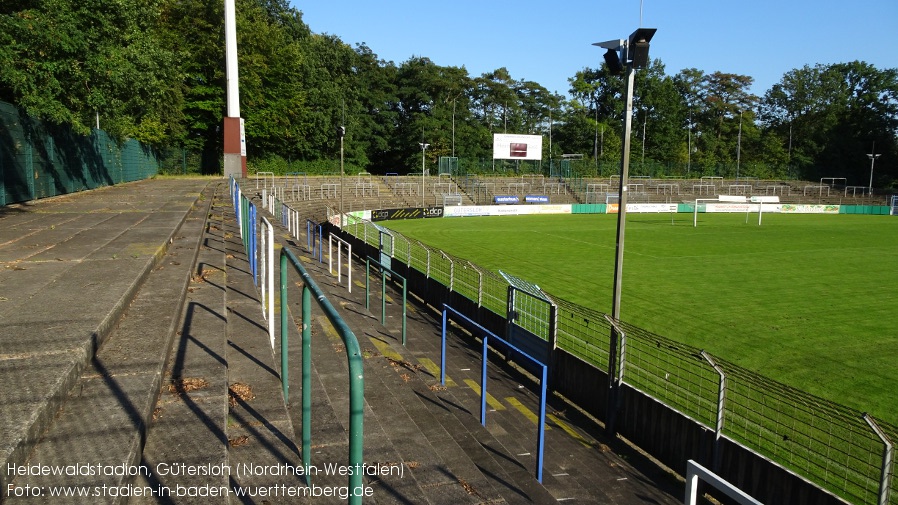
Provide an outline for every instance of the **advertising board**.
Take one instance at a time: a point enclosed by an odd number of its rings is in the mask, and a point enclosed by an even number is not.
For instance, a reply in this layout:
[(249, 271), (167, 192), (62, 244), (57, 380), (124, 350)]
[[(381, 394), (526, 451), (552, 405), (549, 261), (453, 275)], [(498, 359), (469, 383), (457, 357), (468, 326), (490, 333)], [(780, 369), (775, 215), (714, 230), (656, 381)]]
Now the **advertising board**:
[(534, 135), (499, 134), (493, 134), (493, 159), (520, 160), (542, 160), (542, 135)]

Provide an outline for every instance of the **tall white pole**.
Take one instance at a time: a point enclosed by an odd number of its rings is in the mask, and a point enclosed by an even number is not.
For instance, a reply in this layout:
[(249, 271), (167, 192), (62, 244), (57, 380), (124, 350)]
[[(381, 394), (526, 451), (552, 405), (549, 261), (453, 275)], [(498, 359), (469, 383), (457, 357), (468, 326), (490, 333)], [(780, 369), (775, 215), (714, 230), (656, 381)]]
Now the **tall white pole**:
[(225, 0), (225, 10), (224, 14), (225, 28), (226, 63), (226, 85), (227, 115), (224, 119), (224, 177), (246, 177), (246, 148), (244, 126), (243, 120), (240, 116), (236, 24), (236, 15), (235, 0)]
[(737, 144), (737, 160), (736, 177), (737, 181), (739, 178), (739, 174), (741, 159), (741, 145), (742, 123), (742, 116), (743, 112), (740, 110), (740, 118), (738, 135)]
[(871, 161), (870, 180), (869, 182), (868, 195), (872, 197), (872, 189), (873, 175), (875, 160), (879, 157), (875, 153), (875, 142), (874, 140), (871, 154), (868, 155)]
[(228, 117), (240, 117), (237, 51), (236, 22), (236, 17), (235, 0), (225, 0), (225, 26), (226, 60), (227, 98), (227, 113)]
[(425, 153), (426, 149), (430, 144), (421, 142), (420, 145), (422, 149), (422, 189), (421, 193), (422, 203), (422, 208), (425, 207)]

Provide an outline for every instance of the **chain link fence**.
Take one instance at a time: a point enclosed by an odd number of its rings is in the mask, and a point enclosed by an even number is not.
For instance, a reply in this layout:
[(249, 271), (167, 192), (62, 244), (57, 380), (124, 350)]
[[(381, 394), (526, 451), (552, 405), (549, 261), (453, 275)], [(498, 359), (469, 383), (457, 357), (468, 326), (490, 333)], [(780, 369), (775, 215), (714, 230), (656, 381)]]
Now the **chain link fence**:
[(0, 101), (0, 206), (70, 193), (149, 178), (158, 173), (158, 163), (155, 153), (135, 140), (118, 143), (100, 130), (95, 130), (88, 136), (77, 135), (69, 127), (46, 124), (22, 113), (13, 105)]

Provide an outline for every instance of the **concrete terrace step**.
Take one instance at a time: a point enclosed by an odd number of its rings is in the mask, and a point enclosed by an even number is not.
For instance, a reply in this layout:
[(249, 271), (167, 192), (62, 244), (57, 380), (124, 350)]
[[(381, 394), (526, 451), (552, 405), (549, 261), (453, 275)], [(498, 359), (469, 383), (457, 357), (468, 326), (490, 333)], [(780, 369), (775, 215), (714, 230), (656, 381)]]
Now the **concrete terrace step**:
[[(205, 205), (193, 208), (176, 234), (157, 268), (149, 275), (118, 324), (76, 382), (69, 396), (56, 413), (53, 423), (34, 448), (25, 465), (33, 466), (63, 468), (89, 463), (109, 468), (134, 466), (138, 463), (147, 420), (150, 416), (187, 284), (212, 193), (207, 191)], [(126, 485), (130, 479), (128, 475), (76, 475), (22, 476), (12, 481), (15, 486), (23, 488), (39, 488), (45, 493), (66, 488), (93, 489), (98, 487)], [(104, 494), (80, 501), (94, 503), (116, 503), (120, 498)], [(12, 497), (8, 498), (9, 503), (31, 502), (33, 497)]]
[[(4, 208), (0, 212), (0, 262), (6, 268), (0, 269), (0, 318), (0, 377), (5, 387), (0, 396), (0, 500), (8, 493), (15, 475), (9, 468), (24, 465), (42, 435), (54, 422), (54, 416), (71, 393), (85, 396), (119, 394), (141, 374), (152, 374), (139, 362), (111, 364), (96, 353), (155, 266), (164, 270), (163, 253), (186, 256), (193, 238), (176, 235), (188, 215), (207, 181), (145, 181)], [(92, 452), (75, 453), (73, 446), (51, 432), (46, 440), (66, 448), (51, 456), (91, 464)], [(115, 427), (100, 423), (98, 432)], [(126, 417), (129, 422), (138, 422), (131, 411)], [(68, 422), (64, 411), (57, 424)], [(69, 404), (73, 413), (80, 408)], [(201, 210), (196, 221), (203, 222)], [(30, 481), (28, 476), (16, 482)], [(180, 260), (189, 265), (189, 258)]]
[[(436, 383), (436, 378), (428, 371), (433, 362), (430, 358), (421, 361), (429, 366), (419, 365), (399, 343), (398, 321), (389, 330), (380, 325), (379, 318), (364, 309), (364, 283), (353, 287), (354, 294), (348, 293), (345, 286), (338, 286), (326, 267), (299, 250), (294, 251), (335, 306), (340, 306), (343, 317), (359, 339), (365, 359), (366, 386), (365, 459), (390, 462), (401, 465), (405, 471), (403, 479), (369, 479), (377, 503), (413, 502), (418, 503), (550, 503), (556, 500), (533, 479), (533, 473), (509, 457), (496, 439), (480, 425), (475, 413), (468, 409), (459, 409), (457, 400)], [(313, 364), (331, 405), (338, 423), (345, 423), (347, 370), (340, 340), (323, 317), (313, 317)], [(409, 318), (409, 333), (434, 333), (434, 328), (429, 320)], [(290, 310), (298, 310), (299, 289), (290, 291)], [(345, 459), (345, 442), (335, 451), (330, 451), (328, 457)], [(333, 429), (338, 439), (325, 441), (322, 445), (330, 447), (346, 436)], [(379, 297), (372, 297), (372, 307), (380, 307)], [(297, 378), (291, 391), (298, 391)], [(321, 445), (313, 434), (313, 445)], [(393, 306), (389, 309), (398, 313), (400, 308)], [(300, 400), (291, 398), (294, 405)]]
[[(369, 316), (358, 314), (370, 323), (367, 329), (356, 329), (365, 359), (366, 416), (365, 421), (365, 460), (384, 463), (393, 468), (401, 466), (402, 476), (389, 475), (368, 479), (376, 503), (460, 503), (505, 502), (501, 488), (483, 474), (483, 467), (490, 466), (500, 475), (507, 477), (506, 472), (497, 466), (495, 461), (473, 461), (472, 456), (487, 460), (492, 457), (474, 443), (474, 436), (466, 429), (458, 429), (458, 422), (441, 407), (432, 413), (427, 404), (437, 404), (439, 400), (425, 383), (415, 377), (417, 371), (406, 363), (390, 356), (399, 356), (385, 348), (386, 339), (393, 339), (375, 331), (378, 324)], [(314, 361), (318, 376), (332, 404), (341, 406), (332, 415), (345, 422), (345, 412), (342, 408), (345, 401), (346, 368), (341, 355), (342, 343), (326, 324), (316, 321), (314, 328), (328, 338), (325, 343), (317, 339)], [(339, 450), (326, 456), (342, 462), (346, 457), (346, 445), (338, 439), (325, 442), (328, 447), (337, 445)], [(449, 415), (449, 429), (440, 417)], [(312, 440), (318, 447), (322, 446), (317, 437)], [(336, 431), (337, 436), (345, 440), (345, 435)]]
[[(139, 479), (138, 485), (160, 490), (153, 496), (132, 499), (130, 503), (221, 503), (262, 502), (286, 487), (303, 486), (302, 476), (242, 471), (246, 468), (271, 468), (302, 465), (293, 439), (294, 431), (287, 413), (260, 304), (229, 199), (224, 195), (215, 202), (197, 264), (198, 276), (191, 287), (179, 340), (169, 366), (143, 456), (143, 465), (155, 471), (147, 478)], [(248, 493), (250, 497), (240, 497), (237, 493)], [(284, 502), (280, 495), (276, 502)]]

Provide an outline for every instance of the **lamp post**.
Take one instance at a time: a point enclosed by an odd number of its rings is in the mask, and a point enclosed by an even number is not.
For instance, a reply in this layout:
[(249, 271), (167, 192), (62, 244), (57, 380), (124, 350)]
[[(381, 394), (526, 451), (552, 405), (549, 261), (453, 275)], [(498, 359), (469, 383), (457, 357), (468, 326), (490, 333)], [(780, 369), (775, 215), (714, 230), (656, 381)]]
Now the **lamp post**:
[[(628, 181), (633, 105), (634, 74), (636, 69), (645, 69), (648, 65), (648, 57), (649, 43), (657, 29), (651, 28), (639, 28), (631, 34), (628, 40), (620, 39), (592, 44), (607, 49), (604, 59), (612, 73), (619, 73), (625, 70), (626, 85), (625, 110), (623, 129), (623, 141), (620, 174), (620, 183), (613, 286), (612, 311), (611, 316), (616, 323), (620, 318), (620, 307), (622, 272), (626, 219), (626, 211), (628, 192)], [(615, 373), (617, 365), (617, 345), (619, 337), (616, 327), (612, 325), (609, 347), (609, 362), (608, 375), (609, 383), (607, 431), (614, 434), (615, 408), (618, 394)]]
[(870, 177), (868, 193), (869, 196), (872, 196), (872, 190), (873, 174), (875, 162), (877, 158), (881, 156), (881, 154), (875, 154), (875, 141), (873, 144), (872, 152), (867, 155), (871, 162)]
[(737, 139), (737, 158), (736, 177), (737, 182), (739, 178), (740, 163), (741, 159), (741, 146), (742, 126), (742, 122), (743, 112), (744, 111), (740, 110), (740, 118), (738, 134)]
[(425, 205), (425, 151), (429, 145), (428, 143), (420, 142), (419, 144), (422, 149), (422, 189), (421, 193), (422, 199), (422, 209)]
[(343, 205), (344, 181), (344, 146), (345, 126), (338, 126), (336, 130), (340, 140), (340, 210), (340, 227), (342, 230), (343, 224), (344, 209)]

